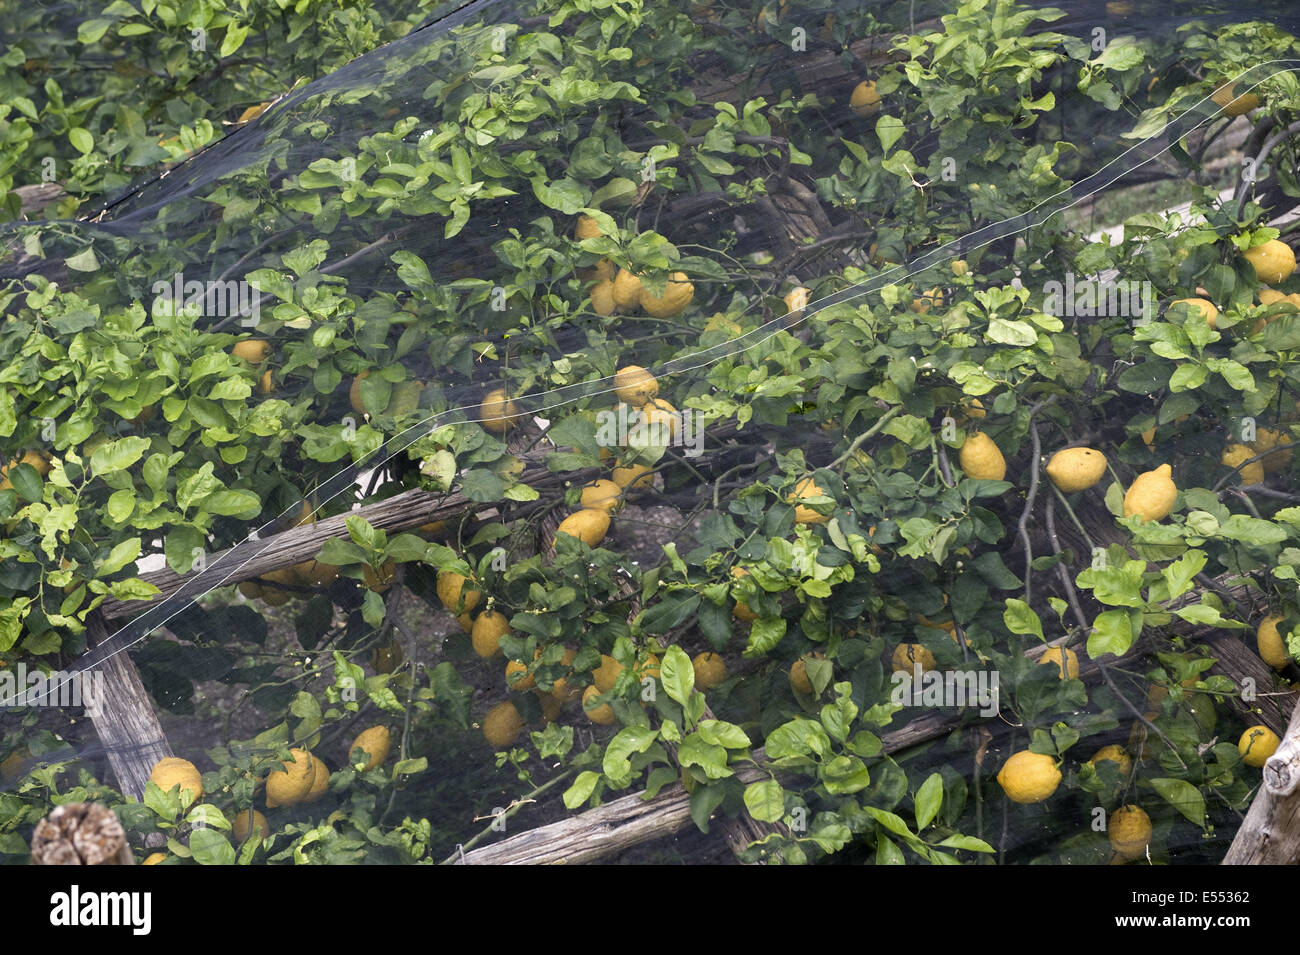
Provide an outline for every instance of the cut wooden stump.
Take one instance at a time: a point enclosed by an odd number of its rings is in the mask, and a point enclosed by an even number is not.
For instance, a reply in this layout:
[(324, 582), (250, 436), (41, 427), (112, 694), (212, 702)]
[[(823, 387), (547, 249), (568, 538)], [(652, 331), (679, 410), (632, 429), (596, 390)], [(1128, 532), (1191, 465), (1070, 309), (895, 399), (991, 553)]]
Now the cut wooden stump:
[[(1300, 792), (1275, 793), (1268, 788), (1270, 773), (1266, 763), (1265, 782), (1256, 796), (1223, 861), (1224, 865), (1294, 865), (1300, 862)], [(1288, 770), (1294, 763), (1300, 747), (1300, 707), (1295, 707), (1279, 749), (1268, 762), (1278, 761), (1271, 772), (1274, 782), (1285, 787), (1286, 778), (1292, 779), (1290, 785), (1294, 788), (1294, 772)]]
[(34, 865), (134, 865), (134, 856), (127, 842), (122, 825), (113, 811), (98, 803), (70, 803), (56, 807), (35, 826), (32, 842), (32, 860)]

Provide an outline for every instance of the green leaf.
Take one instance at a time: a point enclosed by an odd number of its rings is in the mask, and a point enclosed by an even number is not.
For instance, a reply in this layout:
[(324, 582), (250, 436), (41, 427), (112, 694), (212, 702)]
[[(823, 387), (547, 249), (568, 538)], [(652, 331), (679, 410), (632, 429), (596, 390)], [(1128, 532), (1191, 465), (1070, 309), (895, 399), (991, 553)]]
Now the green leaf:
[(768, 653), (778, 645), (786, 633), (787, 621), (780, 617), (765, 617), (753, 622), (751, 626), (749, 641), (743, 655), (747, 657), (754, 657), (763, 655)]
[(1158, 778), (1151, 780), (1151, 784), (1162, 797), (1192, 823), (1202, 828), (1205, 826), (1205, 809), (1204, 798), (1199, 789), (1186, 781), (1172, 778)]
[(917, 823), (917, 833), (923, 831), (936, 816), (941, 806), (943, 795), (943, 782), (941, 774), (936, 772), (931, 774), (925, 781), (918, 790), (915, 799), (915, 811)]
[(90, 458), (90, 470), (97, 478), (129, 468), (137, 462), (149, 447), (150, 441), (141, 437), (131, 436), (106, 443), (97, 448)]
[(189, 835), (189, 847), (195, 861), (203, 865), (221, 865), (226, 866), (235, 864), (236, 855), (227, 838), (218, 831), (210, 828), (195, 828)]
[(70, 142), (76, 150), (84, 155), (90, 153), (94, 147), (94, 139), (89, 131), (81, 127), (73, 127), (68, 134)]
[(694, 687), (694, 668), (689, 656), (678, 645), (671, 645), (664, 654), (661, 665), (661, 678), (665, 691), (671, 699), (684, 706)]
[(749, 737), (741, 727), (729, 722), (713, 719), (700, 721), (698, 728), (698, 733), (705, 742), (722, 746), (728, 749), (736, 749), (747, 750), (751, 744)]
[(101, 39), (113, 22), (108, 19), (95, 18), (84, 21), (77, 27), (77, 41), (84, 45), (90, 45)]
[(127, 540), (122, 541), (113, 548), (109, 555), (96, 569), (96, 576), (105, 577), (115, 573), (134, 561), (141, 551), (141, 541), (138, 536)]
[(743, 796), (746, 808), (754, 819), (761, 822), (779, 822), (784, 815), (784, 792), (780, 784), (773, 780), (767, 780), (750, 784), (745, 790)]
[(606, 777), (617, 784), (626, 785), (632, 767), (627, 757), (632, 754), (645, 752), (658, 738), (658, 732), (648, 727), (636, 726), (629, 726), (620, 731), (607, 745), (602, 763), (602, 769)]
[(1005, 602), (1003, 617), (1004, 623), (1012, 633), (1021, 634), (1028, 634), (1036, 636), (1041, 640), (1045, 639), (1040, 619), (1027, 603), (1017, 598), (1008, 598)]
[(202, 510), (208, 513), (223, 516), (231, 516), (246, 520), (253, 519), (261, 513), (261, 501), (257, 494), (244, 490), (219, 490), (208, 495), (202, 502)]
[(576, 778), (574, 782), (563, 794), (563, 801), (567, 809), (574, 810), (584, 804), (591, 795), (600, 779), (600, 774), (592, 771), (583, 771)]
[[(1088, 636), (1087, 649), (1090, 658), (1095, 659), (1108, 653), (1120, 658), (1127, 653), (1140, 631), (1141, 613), (1121, 609), (1103, 612), (1094, 620), (1094, 631)], [(1135, 630), (1133, 620), (1135, 613), (1138, 620), (1137, 633)]]

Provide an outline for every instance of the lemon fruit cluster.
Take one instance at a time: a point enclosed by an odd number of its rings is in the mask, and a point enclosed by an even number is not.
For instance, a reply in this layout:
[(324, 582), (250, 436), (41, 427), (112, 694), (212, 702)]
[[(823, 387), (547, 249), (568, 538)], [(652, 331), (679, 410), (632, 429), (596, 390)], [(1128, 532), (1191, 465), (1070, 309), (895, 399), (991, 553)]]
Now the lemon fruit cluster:
[(1253, 485), (1263, 483), (1265, 475), (1264, 468), (1260, 460), (1250, 460), (1258, 455), (1253, 449), (1242, 444), (1234, 443), (1227, 446), (1221, 455), (1221, 462), (1225, 467), (1237, 469), (1243, 485)]
[(310, 794), (316, 781), (316, 765), (311, 754), (302, 748), (294, 748), (290, 750), (290, 759), (282, 761), (283, 771), (275, 770), (269, 773), (266, 780), (266, 803), (269, 808), (295, 805), (304, 801)]
[(1068, 493), (1081, 491), (1092, 487), (1100, 481), (1106, 470), (1107, 462), (1104, 454), (1094, 449), (1081, 447), (1062, 450), (1053, 455), (1045, 469), (1048, 476), (1061, 491)]
[(652, 317), (671, 318), (682, 315), (694, 299), (695, 287), (684, 272), (670, 273), (662, 294), (656, 295), (643, 284), (641, 277), (621, 268), (611, 277), (598, 265), (598, 276), (588, 292), (593, 312), (605, 318), (617, 312), (629, 313), (639, 308)]
[(468, 578), (458, 573), (450, 571), (442, 571), (437, 574), (436, 583), (436, 594), (446, 610), (455, 615), (458, 622), (466, 632), (472, 632), (474, 620), (473, 611), (483, 598), (483, 592), (472, 586)]
[(1052, 756), (1025, 751), (1014, 753), (1004, 764), (996, 778), (1007, 797), (1013, 802), (1021, 804), (1032, 804), (1044, 801), (1054, 793), (1063, 778)]

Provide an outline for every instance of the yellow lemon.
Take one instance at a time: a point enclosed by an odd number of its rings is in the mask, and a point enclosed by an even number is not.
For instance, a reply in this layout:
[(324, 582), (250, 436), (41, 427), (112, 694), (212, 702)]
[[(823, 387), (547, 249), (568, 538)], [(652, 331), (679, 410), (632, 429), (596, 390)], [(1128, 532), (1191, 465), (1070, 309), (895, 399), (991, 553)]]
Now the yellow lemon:
[(879, 111), (881, 107), (881, 97), (877, 91), (874, 81), (863, 81), (858, 84), (851, 93), (850, 106), (853, 112), (860, 117), (867, 117)]
[(716, 653), (706, 651), (697, 655), (692, 661), (696, 688), (702, 691), (706, 691), (722, 683), (727, 678), (727, 669), (724, 659)]
[(932, 653), (920, 643), (899, 643), (892, 653), (891, 665), (894, 672), (913, 673), (915, 665), (919, 663), (923, 671), (936, 669), (937, 663)]
[(500, 651), (500, 639), (509, 632), (509, 623), (505, 615), (493, 610), (486, 610), (473, 621), (471, 632), (471, 641), (474, 652), (481, 658), (487, 659), (496, 656)]
[[(789, 502), (794, 503), (800, 500), (823, 496), (828, 496), (825, 491), (818, 486), (811, 477), (806, 477), (797, 483), (792, 493), (786, 498)], [(795, 509), (795, 522), (809, 524), (825, 523), (829, 521), (829, 516), (797, 503)]]
[(978, 432), (968, 435), (960, 450), (959, 459), (960, 464), (967, 477), (974, 479), (993, 480), (1004, 480), (1006, 472), (1006, 462), (1000, 450), (986, 433)]
[(263, 340), (249, 339), (235, 343), (231, 350), (233, 356), (247, 361), (253, 364), (257, 364), (264, 361), (270, 356), (272, 349), (270, 342)]
[(657, 378), (641, 366), (631, 365), (617, 370), (614, 379), (615, 393), (619, 399), (634, 407), (638, 408), (657, 396), (659, 388)]
[[(510, 660), (506, 664), (505, 675), (507, 686), (510, 690), (522, 692), (536, 688), (536, 679), (534, 674), (528, 673), (528, 665), (520, 661)], [(511, 681), (514, 674), (524, 674), (519, 679)], [(535, 654), (534, 659), (540, 658), (540, 648)]]
[(232, 831), (237, 843), (245, 843), (251, 831), (257, 831), (259, 840), (269, 838), (270, 831), (268, 822), (264, 814), (257, 810), (249, 809), (237, 814), (232, 821)]
[(613, 291), (614, 287), (613, 282), (608, 279), (603, 279), (592, 284), (589, 294), (592, 309), (598, 316), (607, 317), (613, 314), (617, 304), (615, 300)]
[(675, 272), (671, 274), (662, 296), (655, 296), (646, 289), (642, 288), (638, 296), (640, 305), (647, 314), (659, 318), (670, 318), (681, 314), (693, 300), (694, 287), (684, 272)]
[(1140, 807), (1133, 805), (1126, 805), (1114, 811), (1107, 821), (1108, 838), (1111, 846), (1118, 856), (1126, 860), (1134, 860), (1144, 856), (1152, 835), (1152, 824), (1147, 814)]
[(785, 295), (784, 300), (786, 307), (785, 323), (787, 327), (791, 326), (801, 320), (803, 316), (803, 311), (809, 301), (810, 289), (802, 286), (797, 286)]
[[(1292, 443), (1291, 436), (1276, 430), (1265, 428), (1261, 428), (1257, 430), (1255, 441), (1249, 445), (1255, 453), (1268, 452), (1279, 445), (1286, 445)], [(1285, 469), (1292, 459), (1293, 448), (1285, 447), (1264, 456), (1259, 462), (1262, 466), (1265, 473), (1270, 474)]]
[(268, 807), (289, 806), (301, 802), (310, 792), (313, 786), (315, 774), (315, 766), (309, 753), (302, 749), (290, 749), (291, 759), (282, 762), (285, 771), (273, 771), (268, 774), (266, 782), (266, 799)]
[(1053, 757), (1024, 750), (1013, 754), (1002, 767), (996, 778), (1009, 800), (1021, 804), (1031, 804), (1044, 801), (1054, 793), (1060, 784), (1062, 777)]
[(369, 376), (369, 371), (364, 371), (354, 377), (349, 389), (349, 401), (352, 408), (359, 414), (368, 414), (360, 391), (362, 381)]
[(912, 301), (909, 308), (919, 314), (926, 314), (933, 308), (942, 307), (944, 300), (943, 291), (936, 287), (930, 289)]
[(1280, 740), (1276, 733), (1264, 725), (1257, 725), (1251, 727), (1244, 732), (1239, 740), (1238, 749), (1244, 763), (1249, 766), (1256, 768), (1261, 768), (1270, 756), (1274, 754), (1280, 744)]
[(645, 431), (647, 443), (657, 445), (669, 445), (678, 434), (680, 417), (676, 409), (664, 399), (655, 398), (648, 401), (642, 406), (638, 413), (643, 422), (641, 426)]
[(195, 802), (203, 796), (201, 776), (196, 766), (190, 761), (176, 757), (166, 757), (155, 763), (149, 779), (166, 793), (178, 785), (182, 793), (187, 790), (192, 791)]
[[(754, 613), (748, 605), (743, 601), (737, 599), (736, 604), (733, 610), (733, 615), (743, 622), (751, 622), (758, 619), (758, 614)], [(737, 578), (748, 576), (749, 572), (745, 569), (737, 566), (732, 568), (731, 572), (732, 576)]]
[(1212, 101), (1221, 107), (1224, 115), (1235, 117), (1254, 110), (1261, 105), (1260, 99), (1254, 92), (1235, 96), (1235, 84), (1225, 84), (1214, 91), (1211, 97)]
[(582, 509), (590, 509), (603, 510), (611, 514), (620, 507), (622, 502), (622, 488), (611, 480), (605, 479), (600, 479), (584, 487), (581, 493), (580, 502)]
[[(814, 690), (813, 686), (807, 672), (806, 656), (795, 661), (789, 672), (789, 681), (792, 688), (805, 695), (812, 695)], [(812, 656), (817, 659), (824, 659), (824, 654), (817, 652)]]
[(1132, 759), (1124, 748), (1116, 744), (1112, 744), (1104, 747), (1098, 751), (1091, 757), (1090, 762), (1095, 766), (1104, 761), (1111, 761), (1117, 764), (1122, 775), (1128, 775), (1132, 768)]
[(587, 687), (583, 693), (582, 700), (583, 711), (592, 722), (602, 725), (610, 725), (614, 723), (616, 718), (612, 707), (608, 704), (592, 705), (590, 700), (602, 694), (596, 685)]
[(1261, 621), (1257, 628), (1257, 647), (1260, 658), (1273, 669), (1282, 670), (1287, 666), (1291, 659), (1284, 640), (1278, 629), (1278, 624), (1284, 619), (1282, 614), (1270, 614)]
[(1187, 298), (1172, 301), (1170, 306), (1187, 305), (1193, 313), (1197, 314), (1207, 322), (1211, 328), (1217, 329), (1217, 318), (1219, 314), (1217, 307), (1207, 300), (1202, 298)]
[(1270, 285), (1276, 285), (1286, 280), (1296, 269), (1297, 265), (1294, 251), (1285, 242), (1274, 239), (1246, 250), (1243, 254), (1253, 267), (1259, 280)]
[(556, 531), (557, 540), (560, 534), (566, 534), (582, 541), (590, 547), (596, 547), (602, 541), (609, 529), (611, 521), (609, 511), (602, 509), (588, 509), (584, 508), (571, 514), (561, 522)]
[(312, 787), (302, 799), (302, 803), (314, 803), (320, 800), (327, 793), (330, 777), (330, 771), (325, 763), (312, 753), (313, 775), (313, 782)]
[[(1052, 647), (1039, 660), (1039, 665), (1053, 664), (1057, 667), (1060, 679), (1077, 679), (1079, 672), (1078, 658), (1075, 651), (1061, 647)], [(1061, 668), (1064, 661), (1064, 669)]]
[(623, 308), (635, 308), (640, 302), (642, 287), (641, 279), (621, 267), (614, 278), (612, 293), (616, 304)]
[(1105, 473), (1107, 461), (1103, 453), (1090, 448), (1071, 448), (1055, 453), (1045, 469), (1048, 476), (1059, 489), (1067, 493), (1081, 491), (1096, 485)]
[(446, 609), (454, 613), (471, 612), (477, 605), (482, 597), (482, 592), (474, 588), (465, 576), (454, 572), (444, 571), (437, 574), (436, 589), (438, 597)]
[(596, 220), (585, 214), (581, 214), (578, 218), (575, 227), (574, 233), (575, 239), (580, 241), (589, 238), (599, 237), (603, 234)]
[[(390, 745), (390, 733), (388, 728), (382, 724), (369, 728), (360, 733), (348, 748), (349, 759), (354, 759), (356, 751), (360, 750), (369, 755), (361, 771), (368, 771), (382, 765), (388, 756)], [(360, 765), (359, 761), (353, 763), (354, 767)]]
[(615, 484), (624, 489), (625, 497), (631, 499), (639, 496), (645, 490), (653, 487), (653, 476), (651, 467), (635, 464), (626, 467), (614, 468), (610, 475)]
[(1159, 521), (1171, 512), (1176, 501), (1178, 490), (1172, 479), (1170, 465), (1164, 463), (1154, 470), (1140, 474), (1129, 488), (1124, 499), (1124, 513), (1126, 517), (1137, 516), (1146, 522)]
[(610, 656), (602, 654), (600, 665), (592, 671), (593, 685), (602, 693), (608, 692), (614, 687), (619, 675), (624, 669), (623, 665)]
[(1265, 474), (1261, 461), (1255, 461), (1242, 465), (1249, 459), (1255, 457), (1256, 452), (1247, 446), (1233, 443), (1227, 446), (1221, 456), (1221, 462), (1226, 467), (1235, 468), (1241, 465), (1239, 472), (1242, 485), (1262, 484)]
[(498, 388), (488, 393), (479, 408), (479, 422), (484, 428), (501, 435), (519, 423), (516, 419), (520, 417), (519, 407), (508, 396), (506, 390)]
[(150, 854), (142, 863), (142, 865), (156, 865), (165, 861), (168, 856), (164, 853), (158, 852)]
[(524, 727), (524, 722), (516, 707), (512, 703), (504, 702), (493, 707), (486, 715), (482, 723), (482, 731), (488, 743), (494, 747), (502, 748), (512, 745)]

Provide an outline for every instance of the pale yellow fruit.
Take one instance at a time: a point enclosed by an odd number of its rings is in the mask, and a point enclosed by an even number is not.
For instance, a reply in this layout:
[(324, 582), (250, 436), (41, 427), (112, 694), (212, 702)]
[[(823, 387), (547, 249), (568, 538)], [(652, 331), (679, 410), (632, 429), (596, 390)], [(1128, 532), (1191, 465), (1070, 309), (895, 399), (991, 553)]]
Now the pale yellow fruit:
[(266, 796), (267, 806), (271, 808), (294, 805), (302, 801), (310, 792), (313, 787), (315, 774), (315, 767), (310, 753), (302, 749), (290, 749), (291, 759), (283, 761), (284, 772), (274, 771), (268, 773), (266, 784)]
[(706, 651), (697, 655), (693, 660), (694, 679), (696, 688), (703, 692), (715, 687), (727, 679), (727, 669), (724, 659), (714, 652)]
[(465, 576), (451, 571), (438, 572), (436, 586), (437, 596), (445, 608), (453, 613), (470, 612), (476, 607), (483, 595), (481, 591), (474, 588)]
[(142, 865), (156, 865), (165, 861), (167, 857), (166, 853), (158, 852), (150, 854), (142, 863)]
[(613, 514), (622, 504), (622, 489), (610, 479), (600, 479), (583, 488), (580, 497), (581, 508), (603, 510)]
[(156, 762), (149, 779), (166, 793), (178, 785), (183, 794), (187, 789), (192, 792), (195, 802), (203, 796), (201, 774), (193, 763), (182, 758), (174, 757), (166, 757)]
[(472, 634), (474, 619), (472, 614), (467, 611), (460, 614), (456, 617), (458, 623), (465, 632)]
[(1258, 296), (1260, 303), (1266, 306), (1288, 301), (1288, 296), (1281, 292), (1268, 288), (1264, 288), (1259, 291)]
[(620, 307), (629, 309), (634, 308), (640, 303), (642, 284), (641, 279), (621, 267), (614, 278), (612, 293), (616, 304)]
[(367, 564), (362, 565), (363, 586), (376, 593), (383, 593), (387, 591), (395, 579), (397, 570), (396, 565), (393, 561), (387, 561), (380, 567), (376, 569)]
[(900, 643), (895, 648), (891, 657), (891, 665), (894, 672), (913, 673), (916, 665), (920, 664), (922, 671), (928, 671), (936, 668), (937, 662), (931, 652), (920, 643)]
[[(733, 610), (733, 615), (743, 622), (752, 622), (758, 619), (759, 615), (754, 612), (745, 602), (738, 599)], [(737, 578), (748, 576), (749, 572), (745, 569), (737, 566), (732, 568), (731, 572), (732, 576)]]
[(599, 237), (603, 234), (596, 220), (585, 214), (580, 214), (575, 225), (574, 236), (578, 241), (589, 238)]
[(685, 311), (693, 299), (694, 287), (684, 272), (674, 272), (670, 276), (662, 296), (655, 296), (643, 287), (639, 294), (639, 302), (642, 309), (649, 315), (659, 318), (668, 318), (675, 317)]
[(1235, 84), (1225, 84), (1214, 91), (1211, 96), (1212, 101), (1221, 107), (1224, 115), (1235, 117), (1254, 110), (1261, 105), (1261, 99), (1254, 93), (1248, 93), (1235, 97)]
[(646, 402), (638, 412), (643, 421), (642, 428), (646, 431), (648, 443), (668, 445), (677, 435), (680, 417), (676, 409), (664, 399), (655, 398)]
[(944, 300), (944, 295), (940, 288), (936, 287), (930, 289), (912, 301), (909, 308), (919, 314), (926, 314), (933, 308), (942, 307)]
[(603, 692), (593, 685), (587, 687), (583, 693), (582, 700), (582, 707), (585, 714), (592, 722), (602, 725), (610, 725), (614, 723), (616, 718), (614, 711), (608, 703), (592, 706), (590, 701)]
[(1193, 313), (1198, 315), (1206, 321), (1211, 328), (1217, 329), (1217, 318), (1219, 314), (1217, 307), (1207, 300), (1202, 298), (1186, 298), (1172, 301), (1170, 306), (1187, 305)]
[(1257, 628), (1257, 647), (1260, 658), (1273, 669), (1282, 670), (1289, 664), (1291, 659), (1284, 640), (1278, 629), (1278, 624), (1285, 618), (1279, 614), (1270, 614), (1261, 621)]
[(1244, 763), (1249, 766), (1256, 768), (1263, 767), (1268, 758), (1274, 754), (1280, 744), (1280, 740), (1277, 734), (1264, 725), (1257, 725), (1249, 728), (1242, 735), (1238, 744), (1238, 749)]
[(258, 391), (260, 394), (267, 395), (273, 393), (275, 389), (273, 381), (272, 371), (268, 368), (259, 380)]
[(562, 521), (556, 531), (556, 537), (562, 534), (567, 534), (582, 541), (590, 547), (596, 547), (604, 538), (609, 529), (611, 521), (609, 512), (603, 509), (588, 509), (584, 508), (571, 514)]
[(855, 114), (861, 117), (867, 117), (879, 111), (881, 107), (881, 97), (877, 91), (874, 81), (863, 81), (858, 84), (852, 92), (850, 100), (850, 107)]
[(625, 467), (614, 468), (611, 473), (611, 478), (614, 483), (624, 489), (625, 498), (632, 499), (638, 497), (643, 491), (653, 487), (653, 476), (651, 467), (636, 464)]
[(325, 796), (328, 790), (330, 775), (330, 771), (325, 763), (313, 754), (312, 758), (313, 770), (313, 782), (312, 787), (302, 799), (302, 803), (315, 803)]
[[(368, 754), (368, 758), (361, 771), (368, 771), (382, 765), (388, 756), (390, 745), (390, 733), (388, 728), (382, 724), (369, 728), (360, 733), (348, 748), (349, 759), (358, 759), (356, 751), (361, 750)], [(353, 767), (360, 765), (357, 761)]]
[(592, 671), (593, 684), (602, 693), (608, 692), (614, 687), (619, 675), (624, 669), (623, 665), (611, 656), (601, 654), (601, 664)]
[(524, 728), (524, 721), (513, 703), (503, 702), (493, 707), (485, 716), (482, 723), (482, 732), (488, 743), (494, 747), (502, 748), (512, 745)]
[(339, 577), (339, 566), (315, 560), (310, 560), (294, 566), (294, 570), (302, 584), (306, 586), (326, 587)]
[(1089, 761), (1095, 766), (1104, 761), (1110, 761), (1117, 764), (1122, 775), (1128, 775), (1132, 768), (1132, 759), (1124, 748), (1116, 744), (1112, 744), (1104, 747), (1096, 752)]
[(1259, 484), (1263, 482), (1265, 474), (1261, 461), (1253, 461), (1247, 464), (1242, 463), (1256, 456), (1255, 451), (1245, 445), (1233, 443), (1227, 446), (1222, 454), (1221, 463), (1227, 468), (1236, 468), (1240, 465), (1239, 475), (1243, 485)]
[[(1249, 445), (1255, 453), (1267, 452), (1276, 447), (1292, 443), (1292, 437), (1279, 431), (1266, 428), (1257, 429), (1256, 440)], [(1265, 473), (1269, 474), (1284, 470), (1290, 463), (1293, 452), (1293, 448), (1285, 447), (1267, 455), (1259, 460)]]
[(349, 389), (349, 401), (352, 408), (359, 414), (367, 414), (367, 410), (364, 404), (361, 393), (361, 382), (369, 376), (369, 371), (364, 371), (354, 377)]
[(614, 379), (615, 393), (619, 399), (634, 407), (638, 408), (657, 396), (659, 388), (657, 378), (641, 366), (631, 365), (617, 370)]
[(1134, 860), (1144, 856), (1152, 835), (1152, 824), (1147, 814), (1140, 807), (1133, 805), (1126, 805), (1114, 811), (1110, 816), (1107, 823), (1108, 837), (1111, 847), (1121, 859)]
[[(792, 688), (800, 693), (812, 696), (814, 689), (807, 672), (807, 657), (800, 657), (791, 667), (789, 674), (789, 681)], [(824, 654), (817, 652), (812, 656), (817, 659), (824, 659)]]
[[(1039, 666), (1048, 664), (1057, 666), (1059, 679), (1077, 679), (1079, 672), (1079, 664), (1076, 652), (1067, 648), (1052, 647), (1039, 660)], [(1062, 663), (1064, 659), (1064, 670), (1062, 670)]]
[(616, 307), (613, 291), (613, 282), (607, 279), (603, 279), (593, 284), (589, 292), (589, 297), (592, 309), (596, 314), (605, 317), (612, 315)]
[(1013, 802), (1021, 804), (1031, 804), (1044, 801), (1054, 793), (1060, 784), (1062, 777), (1054, 759), (1050, 756), (1025, 750), (1013, 754), (1002, 767), (996, 778), (1008, 798)]
[(501, 435), (517, 425), (520, 414), (518, 406), (509, 398), (505, 389), (498, 388), (488, 393), (479, 408), (479, 422), (484, 428)]
[(471, 628), (471, 641), (474, 652), (481, 658), (487, 659), (496, 656), (500, 652), (500, 639), (509, 632), (509, 623), (505, 615), (493, 610), (487, 610), (478, 616)]
[(1154, 470), (1142, 473), (1134, 481), (1124, 496), (1124, 517), (1138, 516), (1145, 522), (1160, 521), (1172, 511), (1176, 501), (1178, 490), (1172, 479), (1170, 465), (1164, 463)]
[(1243, 254), (1253, 267), (1259, 280), (1270, 285), (1275, 285), (1284, 281), (1295, 272), (1297, 265), (1295, 254), (1291, 247), (1279, 240), (1274, 239), (1246, 250)]
[(808, 303), (811, 289), (801, 286), (797, 286), (785, 295), (784, 300), (786, 307), (785, 324), (789, 327), (802, 319), (804, 309)]
[(263, 840), (269, 837), (270, 833), (269, 824), (264, 814), (257, 810), (249, 809), (236, 814), (232, 822), (232, 832), (237, 843), (242, 843), (246, 841), (251, 831), (256, 831), (259, 839)]
[(262, 340), (250, 339), (235, 343), (231, 350), (233, 356), (255, 364), (265, 361), (271, 355), (272, 347), (268, 341)]
[(1067, 493), (1081, 491), (1091, 487), (1098, 483), (1106, 471), (1106, 458), (1101, 452), (1088, 448), (1070, 448), (1058, 452), (1051, 458), (1045, 470), (1048, 476), (1059, 489)]
[[(536, 689), (536, 679), (534, 674), (528, 672), (528, 665), (520, 661), (510, 660), (506, 664), (505, 675), (507, 688), (513, 691), (522, 692), (528, 690)], [(535, 654), (534, 659), (540, 658), (540, 648)], [(512, 679), (516, 674), (524, 674), (519, 679)]]
[(241, 595), (250, 600), (262, 597), (263, 593), (263, 589), (260, 584), (253, 580), (239, 582), (237, 589)]
[(988, 435), (982, 431), (968, 435), (960, 451), (959, 458), (960, 466), (968, 478), (999, 481), (1005, 478), (1007, 465), (1001, 451)]
[[(825, 491), (819, 487), (810, 476), (799, 481), (787, 499), (791, 504), (804, 499), (827, 496)], [(813, 509), (796, 503), (795, 510), (795, 523), (816, 524), (829, 522), (829, 516), (818, 512)]]

